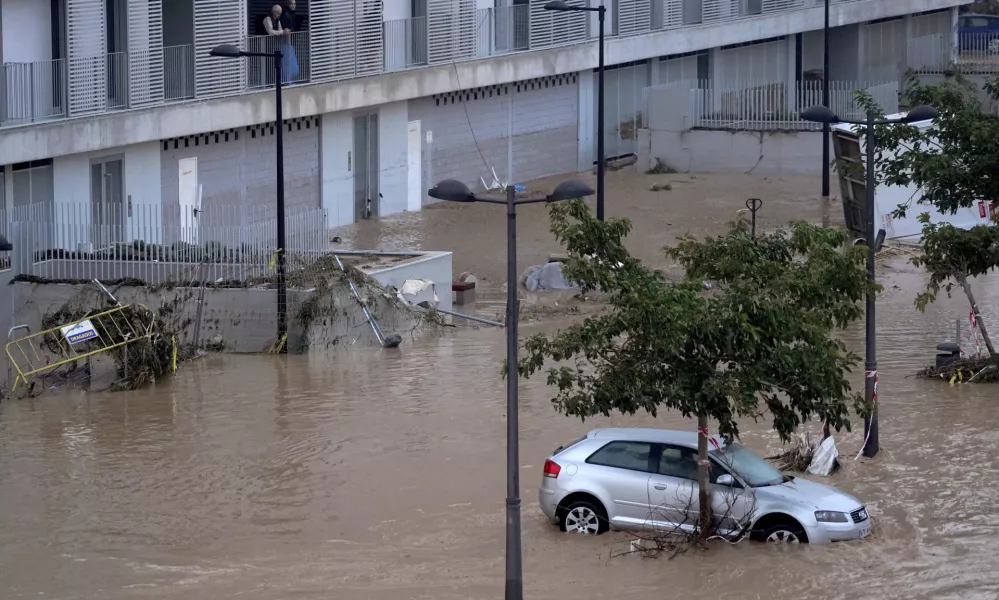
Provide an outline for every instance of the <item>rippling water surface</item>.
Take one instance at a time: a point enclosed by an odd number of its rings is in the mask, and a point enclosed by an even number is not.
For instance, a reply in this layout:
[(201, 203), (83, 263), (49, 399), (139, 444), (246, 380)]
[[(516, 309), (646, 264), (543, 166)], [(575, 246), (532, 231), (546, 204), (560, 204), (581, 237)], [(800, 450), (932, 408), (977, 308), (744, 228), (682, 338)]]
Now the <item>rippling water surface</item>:
[[(483, 599), (500, 597), (503, 585), (504, 389), (498, 370), (504, 343), (503, 330), (461, 328), (446, 337), (404, 344), (399, 351), (358, 350), (330, 357), (208, 357), (152, 389), (129, 394), (56, 394), (0, 405), (0, 598), (185, 598)], [(985, 599), (999, 595), (998, 522), (994, 486), (999, 479), (999, 387), (924, 382), (908, 376), (932, 357), (935, 344), (953, 335), (954, 319), (967, 314), (965, 298), (944, 299), (923, 315), (910, 306), (923, 276), (899, 262), (881, 272), (888, 289), (878, 305), (882, 452), (875, 460), (852, 460), (861, 443), (859, 431), (836, 437), (846, 465), (831, 481), (865, 500), (876, 518), (877, 532), (869, 541), (820, 547), (778, 548), (746, 543), (690, 553), (671, 561), (609, 556), (626, 541), (620, 534), (589, 538), (561, 535), (541, 518), (535, 498), (541, 462), (552, 449), (592, 427), (613, 424), (691, 427), (675, 416), (599, 419), (585, 424), (553, 414), (542, 381), (522, 384), (522, 471), (526, 589), (530, 598), (629, 598), (669, 597)], [(764, 423), (747, 427), (745, 442), (763, 453), (777, 448)], [(980, 300), (995, 321), (999, 284), (979, 281)], [(848, 333), (851, 344), (862, 351), (862, 327)]]

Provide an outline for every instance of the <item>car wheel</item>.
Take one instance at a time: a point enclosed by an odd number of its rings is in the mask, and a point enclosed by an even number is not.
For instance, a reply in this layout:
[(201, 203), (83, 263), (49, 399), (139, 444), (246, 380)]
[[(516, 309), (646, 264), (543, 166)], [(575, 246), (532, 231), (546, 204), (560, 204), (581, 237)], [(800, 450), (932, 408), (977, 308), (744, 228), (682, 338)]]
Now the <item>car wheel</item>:
[(807, 539), (803, 530), (797, 524), (783, 523), (777, 523), (763, 532), (761, 539), (767, 543), (784, 544), (794, 544), (807, 543)]
[(602, 508), (594, 502), (587, 500), (578, 500), (573, 502), (563, 511), (559, 522), (561, 531), (586, 535), (600, 535), (608, 530), (607, 519)]

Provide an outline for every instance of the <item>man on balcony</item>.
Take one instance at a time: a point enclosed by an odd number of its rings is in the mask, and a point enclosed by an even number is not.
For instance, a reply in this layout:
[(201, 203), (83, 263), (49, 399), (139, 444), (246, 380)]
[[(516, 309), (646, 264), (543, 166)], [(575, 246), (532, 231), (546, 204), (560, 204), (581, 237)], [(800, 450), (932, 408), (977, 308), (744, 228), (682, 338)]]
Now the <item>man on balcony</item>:
[[(296, 53), (292, 41), (292, 25), (294, 13), (286, 20), (283, 16), (283, 8), (276, 4), (272, 7), (270, 15), (264, 18), (264, 28), (268, 36), (275, 36), (279, 41), (279, 45), (282, 55), (282, 83), (288, 83), (293, 81), (299, 76), (299, 71)], [(293, 12), (295, 4), (294, 0), (290, 0), (289, 3)]]

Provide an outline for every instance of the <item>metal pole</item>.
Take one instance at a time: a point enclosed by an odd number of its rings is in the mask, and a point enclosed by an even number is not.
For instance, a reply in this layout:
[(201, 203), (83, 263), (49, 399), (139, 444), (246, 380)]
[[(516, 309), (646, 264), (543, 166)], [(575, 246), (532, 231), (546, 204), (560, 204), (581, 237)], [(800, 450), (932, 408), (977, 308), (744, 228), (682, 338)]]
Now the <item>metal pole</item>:
[(597, 188), (596, 192), (597, 198), (597, 219), (602, 222), (604, 218), (605, 178), (605, 165), (606, 159), (605, 155), (604, 112), (604, 63), (605, 21), (606, 7), (602, 5), (598, 7), (599, 33), (598, 68), (597, 130)]
[[(282, 64), (283, 55), (281, 50), (275, 50), (274, 55), (276, 82), (275, 86), (276, 118), (276, 152), (277, 204), (277, 258), (276, 262), (277, 272), (277, 299), (278, 323), (277, 338), (279, 342), (287, 333), (287, 296), (285, 270), (286, 241), (285, 236), (285, 191), (283, 149), (283, 118), (282, 95)], [(281, 346), (281, 353), (287, 353), (287, 343)]]
[(521, 501), (519, 495), (519, 449), (518, 386), (519, 382), (518, 363), (518, 324), (519, 316), (516, 263), (516, 193), (513, 184), (506, 187), (508, 226), (507, 313), (506, 317), (507, 347), (507, 473), (506, 526), (506, 571), (505, 600), (523, 600), (523, 582), (521, 528)]
[[(866, 348), (865, 371), (865, 395), (867, 400), (873, 407), (870, 417), (866, 418), (864, 424), (865, 443), (863, 449), (863, 456), (874, 457), (879, 452), (878, 417), (876, 391), (877, 374), (876, 341), (875, 297), (874, 291), (868, 291), (866, 299)], [(874, 167), (876, 138), (874, 124), (877, 115), (870, 109), (867, 113), (866, 134), (866, 154), (867, 238), (868, 250), (867, 263), (868, 279), (872, 284), (875, 280), (875, 242), (877, 233), (875, 227), (875, 192), (876, 184)]]
[[(830, 153), (829, 149), (831, 128), (829, 123), (822, 123), (822, 187), (821, 191), (822, 197), (821, 201), (822, 223), (823, 227), (828, 227), (830, 223)], [(829, 90), (830, 72), (829, 40), (830, 20), (830, 0), (825, 0), (824, 7), (823, 83), (823, 106), (830, 108)]]

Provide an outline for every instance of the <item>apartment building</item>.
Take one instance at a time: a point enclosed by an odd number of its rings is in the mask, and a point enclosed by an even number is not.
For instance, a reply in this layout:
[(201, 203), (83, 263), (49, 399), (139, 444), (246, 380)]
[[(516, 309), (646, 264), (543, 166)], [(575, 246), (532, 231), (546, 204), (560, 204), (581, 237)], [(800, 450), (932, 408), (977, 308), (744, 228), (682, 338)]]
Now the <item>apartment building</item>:
[[(284, 126), (287, 203), (290, 211), (325, 208), (331, 226), (420, 208), (431, 200), (424, 193), (437, 180), (454, 177), (479, 187), (496, 179), (521, 181), (589, 168), (595, 160), (597, 21), (595, 14), (544, 11), (545, 0), (297, 0), (293, 33), (278, 40), (262, 34), (261, 23), (276, 0), (0, 0), (2, 40), (0, 82), (0, 207), (52, 206), (35, 214), (67, 215), (59, 206), (83, 207), (75, 224), (103, 227), (102, 242), (130, 241), (150, 230), (135, 221), (139, 204), (167, 224), (199, 215), (208, 220), (213, 206), (242, 207), (225, 219), (252, 219), (273, 210), (275, 191), (274, 74), (269, 60), (212, 58), (208, 52), (221, 43), (269, 53), (278, 45), (294, 48), (294, 61), (285, 63)], [(607, 3), (607, 146), (610, 157), (634, 152), (647, 87), (686, 80), (692, 87), (712, 89), (721, 120), (727, 91), (779, 87), (791, 113), (802, 103), (802, 82), (822, 79), (823, 0), (569, 0), (573, 6)], [(949, 53), (954, 45), (958, 0), (831, 0), (831, 78), (844, 82), (897, 81), (928, 38)]]

